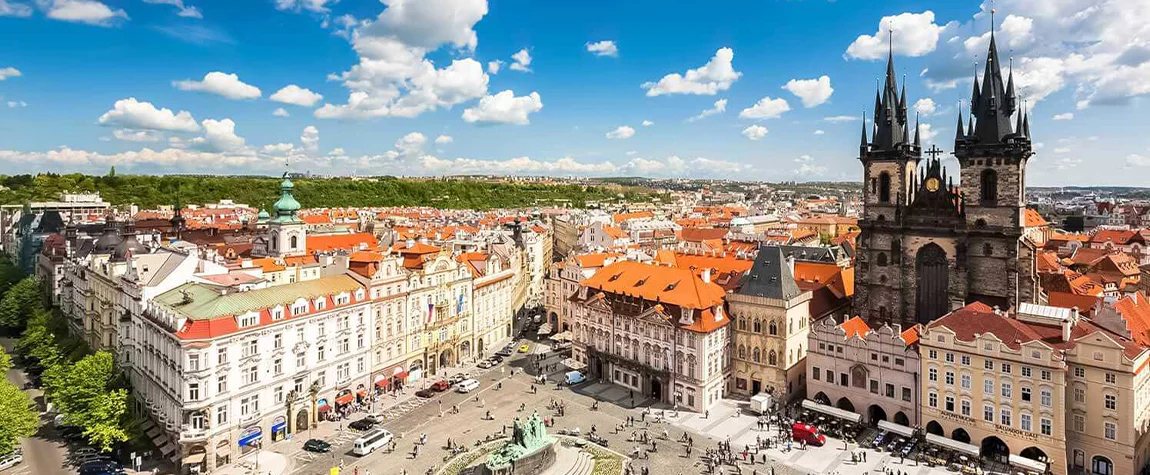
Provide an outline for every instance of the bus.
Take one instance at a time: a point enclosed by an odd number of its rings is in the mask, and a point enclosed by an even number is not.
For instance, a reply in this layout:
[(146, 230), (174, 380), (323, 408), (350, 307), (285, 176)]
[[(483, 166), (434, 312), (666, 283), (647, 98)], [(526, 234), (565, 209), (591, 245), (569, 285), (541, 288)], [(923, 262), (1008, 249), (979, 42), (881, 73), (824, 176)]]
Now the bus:
[(393, 437), (391, 433), (385, 429), (379, 428), (369, 432), (354, 441), (353, 453), (360, 456), (366, 456), (376, 449), (385, 446), (391, 442)]

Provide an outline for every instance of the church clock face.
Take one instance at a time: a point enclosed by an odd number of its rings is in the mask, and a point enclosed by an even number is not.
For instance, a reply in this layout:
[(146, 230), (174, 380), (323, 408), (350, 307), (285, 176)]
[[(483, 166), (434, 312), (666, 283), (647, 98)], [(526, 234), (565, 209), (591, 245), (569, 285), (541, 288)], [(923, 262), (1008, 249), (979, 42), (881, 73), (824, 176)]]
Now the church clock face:
[(938, 191), (940, 187), (940, 183), (939, 179), (932, 177), (925, 182), (925, 185), (928, 191), (933, 192)]

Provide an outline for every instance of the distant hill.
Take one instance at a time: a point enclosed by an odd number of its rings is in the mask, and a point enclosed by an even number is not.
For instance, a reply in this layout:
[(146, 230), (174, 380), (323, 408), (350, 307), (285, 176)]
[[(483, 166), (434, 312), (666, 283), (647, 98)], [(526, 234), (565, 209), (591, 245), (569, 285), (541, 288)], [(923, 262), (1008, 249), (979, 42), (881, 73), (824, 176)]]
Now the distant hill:
[[(584, 207), (588, 201), (608, 201), (616, 199), (620, 190), (603, 187), (472, 182), (468, 181), (408, 180), (391, 177), (365, 179), (335, 178), (293, 178), (297, 199), (306, 207), (413, 206), (482, 209), (542, 206), (566, 202), (575, 207)], [(225, 198), (267, 210), (278, 199), (280, 178), (245, 176), (188, 176), (116, 175), (97, 176), (78, 174), (0, 175), (0, 204), (19, 204), (29, 201), (45, 201), (58, 199), (61, 191), (99, 192), (103, 199), (114, 204), (134, 204), (144, 207), (175, 204), (178, 199), (183, 203), (213, 203)], [(623, 195), (630, 200), (643, 200), (649, 198), (645, 192), (628, 190)]]

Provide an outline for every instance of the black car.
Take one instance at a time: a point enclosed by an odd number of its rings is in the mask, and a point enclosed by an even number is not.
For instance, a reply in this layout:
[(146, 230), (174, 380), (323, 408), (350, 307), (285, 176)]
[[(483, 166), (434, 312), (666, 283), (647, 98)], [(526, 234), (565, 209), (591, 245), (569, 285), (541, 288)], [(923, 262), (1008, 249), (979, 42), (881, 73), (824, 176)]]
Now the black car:
[(415, 395), (421, 398), (430, 398), (434, 397), (437, 393), (436, 391), (430, 388), (426, 388), (416, 392)]
[(374, 422), (366, 418), (362, 418), (352, 422), (348, 426), (349, 428), (354, 430), (361, 431), (365, 431), (371, 429), (375, 424)]
[(303, 450), (311, 452), (322, 453), (328, 453), (331, 449), (331, 444), (323, 440), (317, 439), (310, 439), (305, 442), (303, 446)]
[(80, 475), (99, 475), (123, 473), (123, 468), (119, 463), (112, 460), (102, 459), (86, 462), (80, 465), (79, 470)]
[(501, 357), (505, 358), (510, 357), (514, 354), (514, 349), (505, 347), (496, 353), (495, 355)]

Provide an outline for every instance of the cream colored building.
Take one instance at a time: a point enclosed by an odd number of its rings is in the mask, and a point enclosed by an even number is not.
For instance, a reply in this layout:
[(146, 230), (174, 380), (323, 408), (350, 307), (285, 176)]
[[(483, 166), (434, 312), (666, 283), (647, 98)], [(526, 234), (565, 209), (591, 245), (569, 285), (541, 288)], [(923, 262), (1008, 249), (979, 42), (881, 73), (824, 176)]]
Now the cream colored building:
[(442, 374), (444, 369), (474, 358), (475, 349), (472, 322), (472, 289), (473, 281), (471, 273), (448, 253), (436, 247), (420, 242), (410, 242), (398, 251), (404, 256), (404, 265), (407, 270), (407, 293), (406, 323), (408, 383), (412, 383), (423, 377)]
[(779, 247), (763, 247), (759, 252), (754, 263), (742, 280), (739, 290), (728, 295), (727, 300), (731, 317), (735, 322), (733, 329), (733, 391), (748, 395), (767, 393), (786, 401), (796, 397), (801, 397), (805, 383), (805, 360), (808, 342), (811, 292), (800, 291), (793, 274), (794, 259), (785, 257)]

